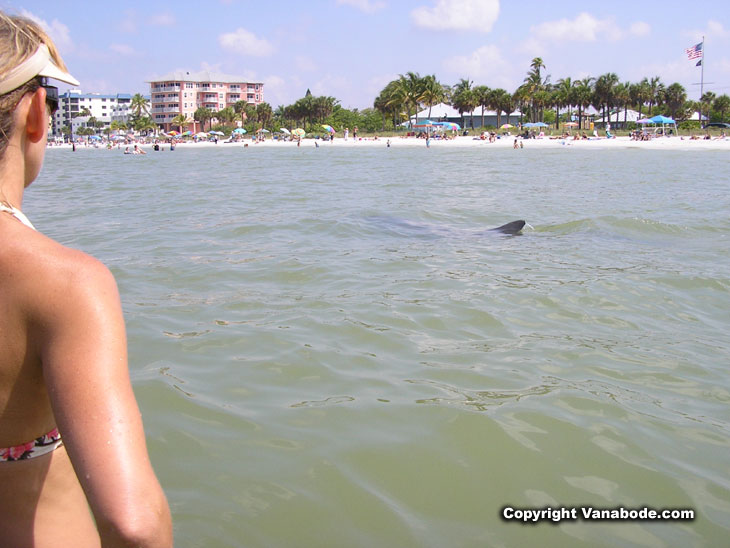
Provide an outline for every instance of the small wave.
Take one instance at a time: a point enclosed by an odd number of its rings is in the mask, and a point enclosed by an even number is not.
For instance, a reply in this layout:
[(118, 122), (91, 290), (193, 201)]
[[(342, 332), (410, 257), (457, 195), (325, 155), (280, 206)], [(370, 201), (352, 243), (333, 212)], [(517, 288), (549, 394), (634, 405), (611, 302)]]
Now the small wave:
[(587, 233), (603, 233), (609, 235), (623, 236), (627, 237), (634, 236), (672, 236), (676, 237), (688, 235), (698, 229), (682, 225), (662, 222), (644, 218), (632, 217), (601, 216), (603, 217), (581, 219), (550, 225), (539, 226), (534, 230), (539, 233), (546, 233), (560, 235), (565, 235)]

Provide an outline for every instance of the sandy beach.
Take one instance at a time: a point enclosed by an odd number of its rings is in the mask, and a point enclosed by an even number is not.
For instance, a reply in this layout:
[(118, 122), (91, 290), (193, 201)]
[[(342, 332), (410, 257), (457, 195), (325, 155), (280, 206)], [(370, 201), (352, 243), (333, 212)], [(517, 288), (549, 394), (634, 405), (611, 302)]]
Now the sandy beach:
[[(466, 147), (499, 148), (513, 148), (515, 141), (522, 144), (522, 149), (567, 147), (600, 149), (607, 148), (638, 148), (656, 150), (730, 150), (730, 138), (697, 139), (693, 140), (688, 137), (676, 136), (655, 138), (648, 141), (636, 141), (627, 136), (610, 138), (593, 138), (585, 140), (578, 140), (548, 137), (529, 139), (523, 139), (513, 136), (503, 136), (493, 142), (469, 136), (460, 136), (452, 139), (431, 139), (429, 144), (430, 148), (462, 148)], [(411, 137), (352, 138), (335, 138), (334, 142), (306, 138), (301, 141), (301, 147), (322, 148), (333, 147), (344, 148), (379, 147), (426, 147), (426, 139)], [(269, 138), (261, 142), (250, 140), (235, 142), (218, 141), (218, 143), (203, 141), (198, 142), (184, 141), (176, 143), (177, 148), (228, 147), (252, 148), (273, 147), (280, 148), (297, 147), (297, 141), (283, 141)], [(94, 148), (106, 150), (104, 145), (77, 145), (77, 149)], [(148, 151), (152, 150), (153, 144), (138, 143), (138, 146)], [(51, 146), (48, 148), (72, 148), (69, 144)], [(115, 145), (113, 150), (124, 150), (127, 145)], [(169, 151), (169, 143), (163, 143), (160, 147)]]

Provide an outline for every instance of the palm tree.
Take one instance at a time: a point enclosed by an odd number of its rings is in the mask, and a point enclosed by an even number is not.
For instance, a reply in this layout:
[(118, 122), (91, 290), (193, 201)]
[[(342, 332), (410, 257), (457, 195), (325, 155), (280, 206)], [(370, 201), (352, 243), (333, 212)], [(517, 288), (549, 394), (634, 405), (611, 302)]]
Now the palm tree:
[(510, 114), (514, 111), (515, 103), (511, 94), (505, 90), (500, 88), (497, 88), (491, 92), (492, 98), (491, 103), (497, 114), (497, 126), (501, 128), (501, 115), (503, 111), (506, 114), (508, 123)]
[[(711, 92), (705, 92), (700, 99), (700, 109), (699, 113), (700, 117), (700, 123), (702, 122), (701, 117), (703, 111), (706, 112), (708, 120), (709, 120), (710, 111), (712, 103), (714, 102), (716, 97), (715, 93)], [(706, 105), (706, 109), (702, 107)]]
[(616, 87), (619, 81), (618, 76), (614, 73), (607, 73), (597, 78), (594, 87), (594, 107), (603, 109), (602, 120), (605, 122), (610, 112), (611, 107), (615, 106), (615, 101)]
[(201, 130), (205, 132), (205, 123), (210, 121), (214, 115), (213, 111), (205, 107), (200, 107), (195, 111), (193, 116), (194, 120), (201, 123)]
[(678, 83), (674, 83), (666, 88), (664, 96), (665, 103), (669, 110), (673, 119), (676, 119), (678, 113), (685, 103), (687, 99), (687, 95), (683, 86)]
[(395, 86), (393, 95), (391, 99), (394, 103), (401, 104), (404, 108), (405, 106), (409, 122), (411, 117), (411, 108), (416, 109), (416, 124), (418, 120), (417, 116), (421, 98), (422, 90), (422, 80), (418, 74), (419, 73), (409, 72), (405, 75), (400, 75)]
[(526, 77), (522, 86), (521, 96), (529, 101), (530, 107), (530, 120), (533, 122), (541, 121), (543, 117), (542, 110), (537, 106), (538, 101), (542, 105), (546, 104), (546, 100), (545, 96), (537, 97), (538, 92), (545, 91), (549, 80), (549, 76), (543, 80), (540, 69), (545, 68), (542, 58), (536, 56), (532, 61)]
[(631, 82), (625, 82), (623, 83), (619, 83), (615, 88), (615, 93), (614, 97), (616, 110), (616, 123), (619, 124), (619, 111), (622, 106), (624, 110), (624, 124), (626, 123), (628, 107), (631, 103)]
[(492, 90), (488, 87), (484, 85), (475, 87), (473, 91), (475, 96), (476, 105), (481, 107), (481, 127), (484, 128), (484, 114), (485, 108), (491, 107), (493, 98), (492, 95)]
[(183, 126), (184, 126), (190, 122), (185, 114), (179, 114), (179, 115), (175, 117), (171, 120), (171, 124), (178, 127), (178, 128), (181, 134), (183, 131)]
[(446, 97), (446, 91), (443, 85), (439, 83), (435, 76), (436, 75), (427, 75), (421, 79), (421, 93), (418, 100), (425, 106), (429, 107), (428, 119), (431, 117), (431, 108), (436, 105), (444, 101)]
[(730, 109), (730, 98), (727, 94), (723, 94), (714, 100), (713, 105), (714, 109), (720, 113), (720, 122), (725, 122), (725, 112)]
[(134, 129), (139, 132), (143, 132), (146, 134), (157, 129), (157, 126), (150, 116), (143, 116), (136, 121), (134, 125)]
[(646, 77), (643, 81), (647, 86), (649, 99), (649, 117), (652, 113), (652, 108), (655, 104), (659, 104), (661, 100), (661, 96), (664, 89), (664, 85), (662, 84), (659, 75), (648, 80)]
[(587, 77), (577, 81), (574, 87), (573, 100), (578, 108), (579, 124), (579, 128), (583, 128), (583, 113), (586, 107), (587, 107), (591, 104), (593, 95), (593, 85), (594, 79), (591, 77)]
[[(464, 112), (470, 112), (471, 114), (478, 104), (478, 99), (471, 86), (474, 83), (467, 79), (461, 79), (459, 83), (456, 84), (451, 101), (452, 101), (452, 106), (458, 110), (462, 118), (462, 125), (465, 125), (464, 120)], [(473, 115), (470, 122), (473, 130)]]
[(232, 106), (228, 106), (215, 113), (215, 117), (224, 125), (232, 122), (236, 119), (236, 114)]
[(386, 125), (386, 117), (391, 114), (394, 127), (397, 127), (396, 115), (402, 108), (393, 103), (392, 100), (396, 83), (395, 81), (391, 81), (380, 93), (376, 98), (373, 105), (376, 110), (381, 113), (382, 119), (382, 131), (385, 131)]
[(132, 98), (130, 103), (130, 107), (131, 111), (136, 118), (141, 118), (141, 117), (149, 114), (149, 108), (150, 102), (144, 96), (137, 92)]
[(556, 129), (559, 129), (559, 107), (568, 107), (572, 106), (573, 94), (573, 83), (571, 78), (569, 77), (558, 80), (554, 92), (555, 96), (554, 99), (554, 103), (556, 107)]
[(273, 116), (273, 109), (268, 103), (264, 102), (258, 104), (256, 108), (257, 120), (260, 124), (262, 129), (264, 129)]

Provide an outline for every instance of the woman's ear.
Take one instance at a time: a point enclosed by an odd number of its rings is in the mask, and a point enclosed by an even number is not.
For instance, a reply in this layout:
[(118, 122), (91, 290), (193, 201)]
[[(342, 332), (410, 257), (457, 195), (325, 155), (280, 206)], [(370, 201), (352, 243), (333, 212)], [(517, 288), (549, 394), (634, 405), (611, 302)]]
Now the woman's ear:
[(48, 128), (49, 120), (46, 104), (46, 90), (41, 87), (27, 97), (31, 100), (25, 115), (25, 130), (27, 137), (31, 142), (36, 143), (43, 139), (46, 134)]

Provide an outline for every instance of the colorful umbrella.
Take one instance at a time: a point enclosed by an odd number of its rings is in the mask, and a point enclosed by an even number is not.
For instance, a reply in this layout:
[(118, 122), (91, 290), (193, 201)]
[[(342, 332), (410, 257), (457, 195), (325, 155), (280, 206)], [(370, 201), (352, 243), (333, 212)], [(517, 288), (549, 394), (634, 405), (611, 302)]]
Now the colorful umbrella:
[(167, 135), (172, 136), (177, 136), (178, 134), (178, 132), (174, 130), (167, 133), (169, 134)]
[(289, 135), (292, 133), (286, 128), (280, 128), (280, 130), (279, 131), (287, 135)]
[(325, 124), (321, 124), (321, 125), (327, 132), (331, 133), (335, 133), (335, 131), (333, 127), (329, 125)]
[(507, 123), (504, 124), (499, 127), (502, 129), (507, 129), (515, 127), (511, 124)]
[(246, 134), (247, 132), (247, 130), (243, 128), (235, 128), (232, 133), (237, 134)]
[(294, 135), (300, 137), (304, 137), (306, 134), (305, 130), (301, 128), (297, 128), (292, 131), (293, 136)]

